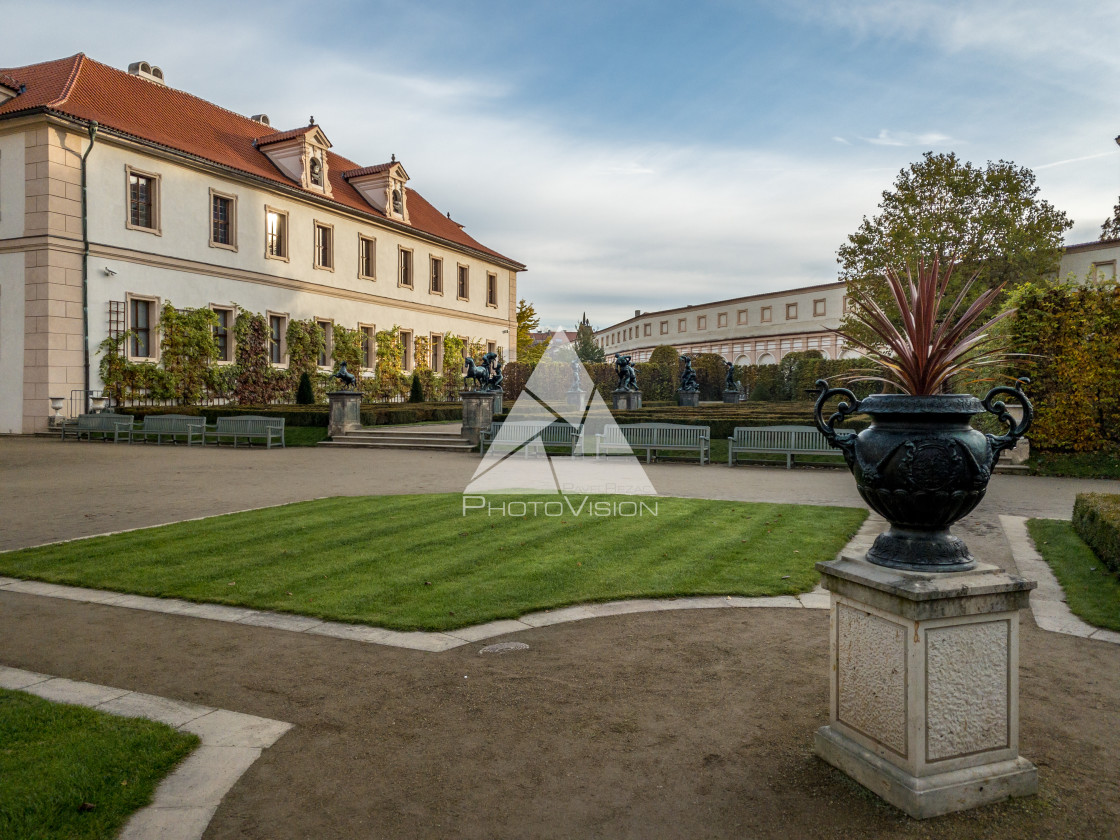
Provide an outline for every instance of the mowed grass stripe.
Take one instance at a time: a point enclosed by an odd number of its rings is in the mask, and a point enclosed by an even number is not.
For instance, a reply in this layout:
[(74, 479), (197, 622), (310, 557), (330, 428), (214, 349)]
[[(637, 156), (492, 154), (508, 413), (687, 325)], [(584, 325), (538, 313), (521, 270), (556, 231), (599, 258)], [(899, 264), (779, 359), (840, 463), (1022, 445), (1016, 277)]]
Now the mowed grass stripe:
[[(491, 496), (493, 505), (538, 502), (539, 516), (512, 517), (464, 510), (460, 494), (415, 496), (344, 497), (307, 502), (0, 554), (0, 574), (81, 586), (282, 611), (403, 630), (444, 630), (576, 603), (638, 597), (795, 594), (812, 588), (819, 578), (813, 564), (834, 557), (867, 517), (863, 509), (797, 506), (671, 498), (642, 498), (658, 515), (604, 516), (574, 515), (566, 505), (562, 516), (543, 516), (543, 501), (556, 502), (557, 496)], [(635, 497), (590, 496), (587, 503), (634, 503)]]

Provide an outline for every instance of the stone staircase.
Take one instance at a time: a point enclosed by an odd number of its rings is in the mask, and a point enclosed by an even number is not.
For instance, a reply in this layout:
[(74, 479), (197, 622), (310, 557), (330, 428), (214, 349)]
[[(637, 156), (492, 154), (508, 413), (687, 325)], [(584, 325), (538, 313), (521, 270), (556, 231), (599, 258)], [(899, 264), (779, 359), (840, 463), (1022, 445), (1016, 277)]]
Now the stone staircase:
[(476, 451), (478, 446), (473, 446), (459, 434), (447, 432), (426, 432), (419, 428), (399, 429), (394, 430), (371, 427), (364, 427), (359, 430), (347, 432), (328, 441), (319, 442), (318, 446), (357, 448), (404, 449), (426, 451), (446, 451), (467, 452)]

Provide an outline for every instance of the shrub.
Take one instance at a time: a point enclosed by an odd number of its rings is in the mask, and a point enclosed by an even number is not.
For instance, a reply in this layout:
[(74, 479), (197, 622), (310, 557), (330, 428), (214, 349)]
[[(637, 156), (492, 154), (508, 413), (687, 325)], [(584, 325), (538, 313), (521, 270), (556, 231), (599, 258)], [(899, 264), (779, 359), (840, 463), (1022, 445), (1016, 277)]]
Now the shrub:
[(1093, 493), (1080, 493), (1076, 497), (1073, 513), (1073, 524), (1076, 532), (1108, 569), (1115, 573), (1120, 572), (1120, 495)]
[(413, 371), (411, 382), (409, 400), (410, 403), (420, 403), (424, 402), (424, 394), (419, 374)]
[(303, 371), (300, 375), (296, 398), (296, 403), (300, 405), (312, 405), (316, 403), (315, 395), (310, 376), (307, 371)]

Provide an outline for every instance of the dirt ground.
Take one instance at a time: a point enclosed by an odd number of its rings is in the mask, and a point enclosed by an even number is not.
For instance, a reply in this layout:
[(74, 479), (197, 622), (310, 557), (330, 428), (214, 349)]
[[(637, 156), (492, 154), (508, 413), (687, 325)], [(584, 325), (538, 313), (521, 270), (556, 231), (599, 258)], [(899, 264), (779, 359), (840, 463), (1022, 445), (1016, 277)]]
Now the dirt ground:
[[(296, 726), (257, 761), (224, 799), (204, 837), (318, 840), (329, 838), (804, 838), (1120, 838), (1120, 647), (1039, 630), (1025, 613), (1021, 641), (1021, 754), (1039, 766), (1040, 795), (919, 823), (888, 806), (812, 755), (812, 732), (827, 721), (827, 612), (810, 610), (738, 609), (635, 614), (539, 628), (505, 637), (530, 644), (529, 650), (482, 656), (479, 643), (436, 654), (12, 593), (0, 593), (0, 664), (191, 701), (292, 722)], [(980, 558), (1014, 569), (996, 514), (1015, 511), (993, 503), (956, 529)], [(0, 474), (0, 508), (12, 519), (7, 471)], [(43, 469), (59, 485), (58, 474), (32, 459), (19, 481)], [(111, 484), (94, 504), (113, 510)], [(181, 517), (190, 507), (161, 506)], [(682, 476), (699, 468), (666, 466)], [(748, 481), (745, 468), (733, 480)]]

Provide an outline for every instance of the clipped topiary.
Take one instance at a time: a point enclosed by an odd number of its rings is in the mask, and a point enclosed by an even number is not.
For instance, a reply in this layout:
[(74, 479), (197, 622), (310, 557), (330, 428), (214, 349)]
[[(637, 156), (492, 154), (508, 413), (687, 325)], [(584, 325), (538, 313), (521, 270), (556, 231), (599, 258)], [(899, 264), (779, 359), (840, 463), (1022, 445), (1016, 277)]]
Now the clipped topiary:
[(1120, 495), (1097, 493), (1079, 493), (1076, 497), (1072, 515), (1074, 529), (1077, 533), (1109, 570), (1115, 573), (1120, 572)]
[(311, 405), (315, 403), (315, 395), (310, 377), (307, 372), (303, 372), (300, 377), (296, 395), (296, 403), (300, 405)]
[(424, 403), (424, 398), (423, 387), (418, 373), (414, 372), (412, 376), (409, 399), (409, 403)]

